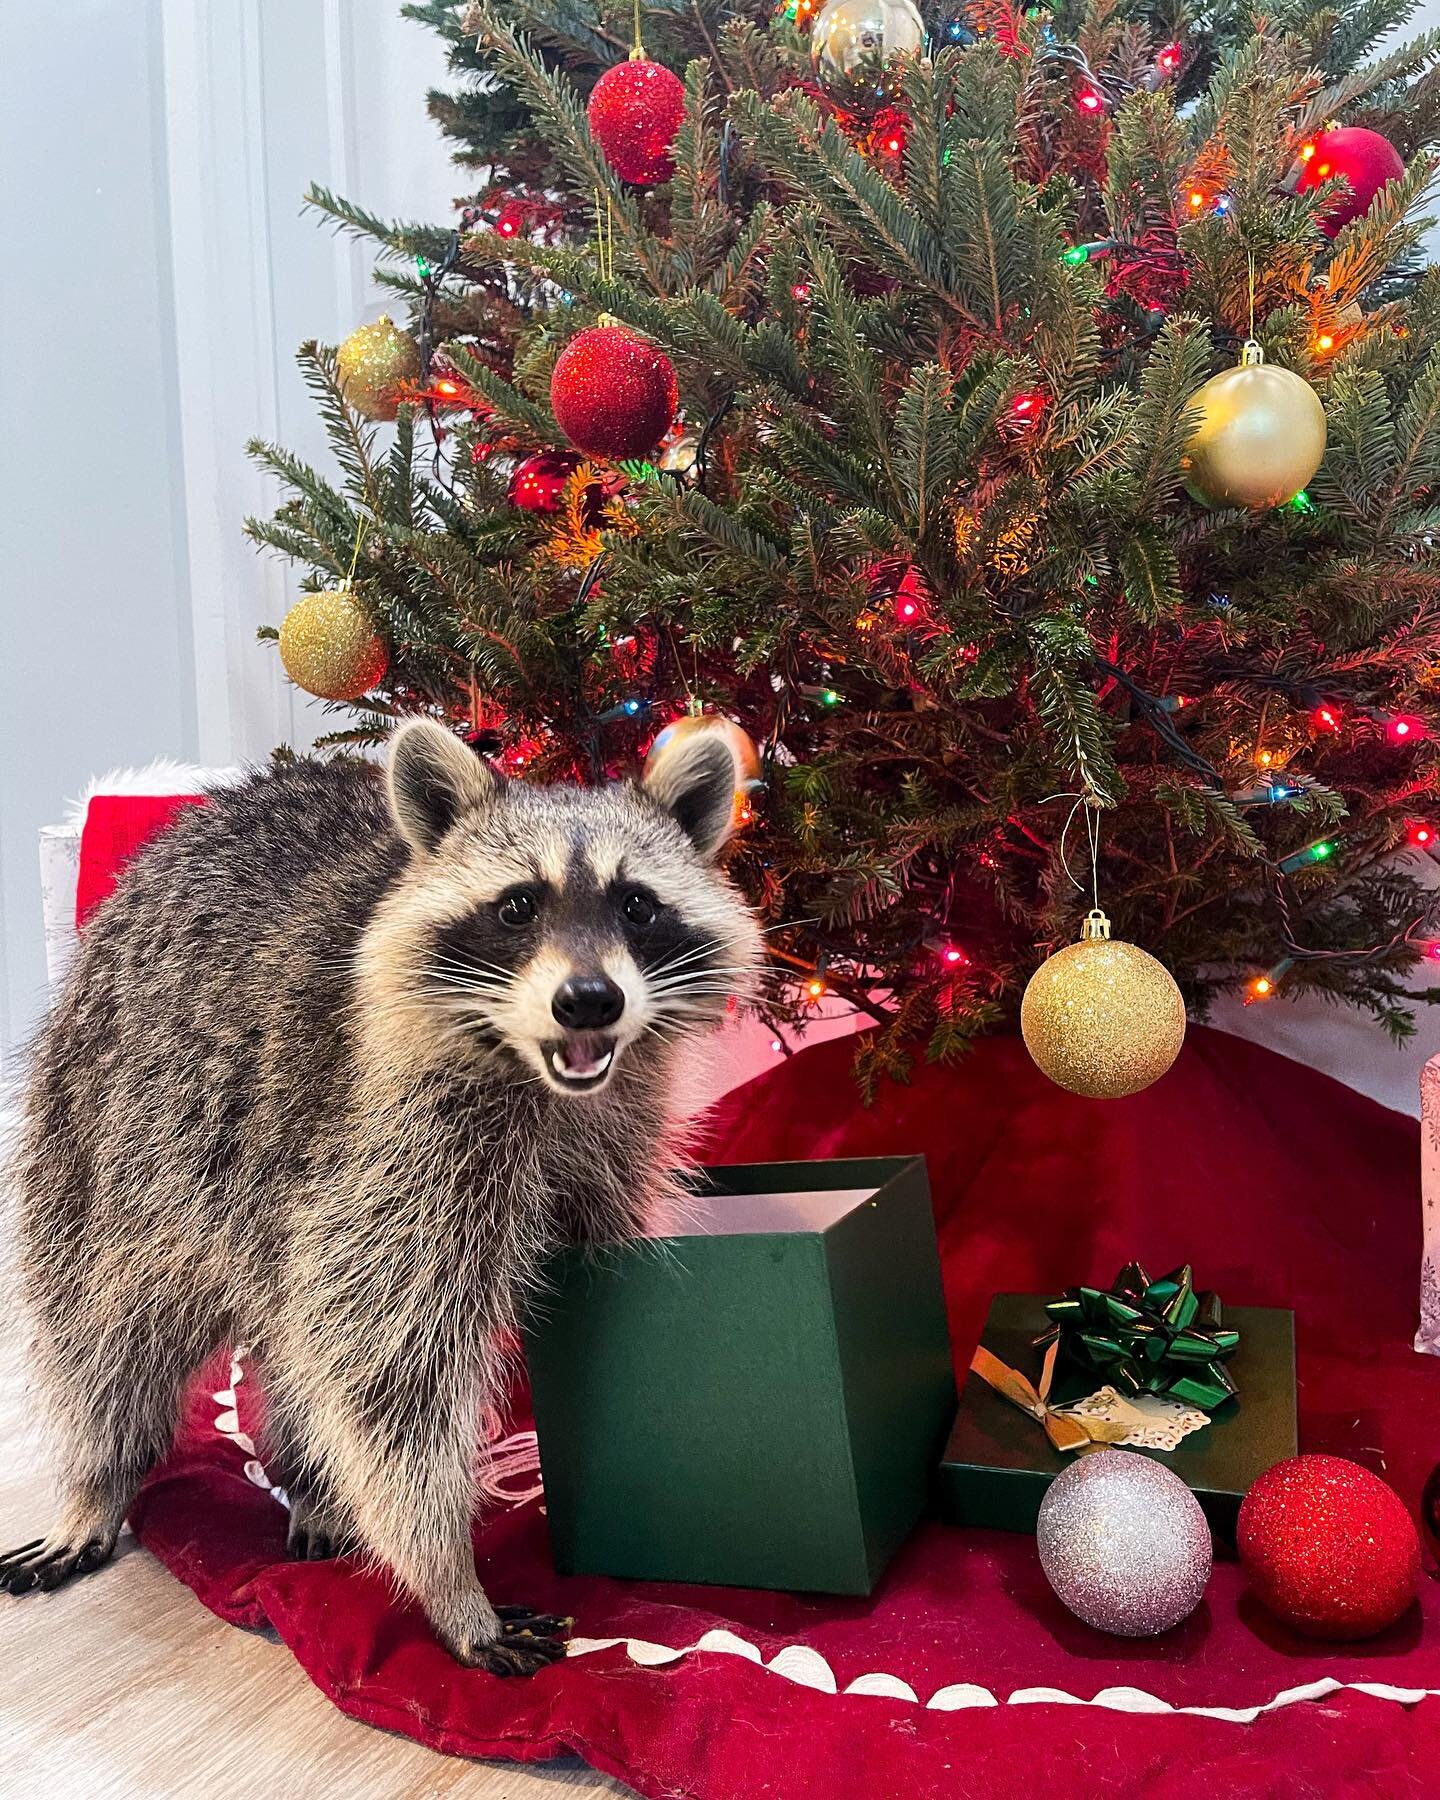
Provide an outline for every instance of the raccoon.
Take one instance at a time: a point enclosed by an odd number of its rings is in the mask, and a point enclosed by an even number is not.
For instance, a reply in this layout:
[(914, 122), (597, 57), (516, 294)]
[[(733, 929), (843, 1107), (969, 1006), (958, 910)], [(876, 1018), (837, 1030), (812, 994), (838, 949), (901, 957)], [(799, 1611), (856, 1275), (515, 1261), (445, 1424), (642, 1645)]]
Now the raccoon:
[(390, 1569), (458, 1659), (500, 1674), (529, 1673), (563, 1653), (563, 1620), (491, 1602), (478, 1581), (470, 1536), (481, 1413), (505, 1377), (504, 1341), (547, 1252), (563, 1241), (626, 1239), (676, 1190), (684, 1126), (677, 1095), (685, 1057), (757, 971), (761, 942), (753, 916), (713, 861), (730, 828), (737, 769), (724, 741), (695, 732), (652, 760), (644, 784), (586, 789), (505, 781), (437, 723), (413, 720), (393, 735), (383, 791), (373, 771), (301, 761), (214, 796), (141, 852), (87, 930), (69, 983), (35, 1050), (16, 1168), (22, 1277), (37, 1336), (33, 1366), (58, 1430), (64, 1505), (51, 1533), (0, 1558), (0, 1591), (48, 1590), (105, 1562), (142, 1477), (168, 1450), (184, 1382), (222, 1344), (250, 1345), (266, 1392), (266, 1454), (291, 1496), (290, 1554), (317, 1559), (349, 1548)]

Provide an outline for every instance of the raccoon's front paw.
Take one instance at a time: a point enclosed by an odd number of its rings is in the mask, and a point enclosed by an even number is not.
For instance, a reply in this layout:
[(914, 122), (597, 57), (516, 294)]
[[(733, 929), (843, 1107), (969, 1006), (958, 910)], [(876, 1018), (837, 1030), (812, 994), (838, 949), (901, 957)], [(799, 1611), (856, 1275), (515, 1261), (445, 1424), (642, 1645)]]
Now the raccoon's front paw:
[(102, 1566), (114, 1554), (115, 1534), (108, 1531), (77, 1542), (36, 1539), (0, 1556), (0, 1592), (18, 1595), (32, 1591), (52, 1591), (73, 1578), (87, 1574)]
[(457, 1639), (450, 1646), (459, 1661), (502, 1677), (534, 1674), (547, 1665), (562, 1660), (566, 1653), (564, 1638), (574, 1620), (537, 1612), (523, 1606), (502, 1606), (495, 1609), (498, 1632), (484, 1635), (475, 1635)]

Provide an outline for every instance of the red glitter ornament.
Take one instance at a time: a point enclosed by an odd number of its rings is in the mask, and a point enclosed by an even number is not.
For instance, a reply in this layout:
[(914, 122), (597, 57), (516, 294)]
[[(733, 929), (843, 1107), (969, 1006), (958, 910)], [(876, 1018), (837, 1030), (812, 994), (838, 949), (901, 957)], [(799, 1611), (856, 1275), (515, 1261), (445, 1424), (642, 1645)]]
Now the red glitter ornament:
[(1240, 1507), (1236, 1546), (1258, 1598), (1292, 1629), (1309, 1636), (1337, 1640), (1367, 1638), (1393, 1624), (1413, 1602), (1419, 1570), (1419, 1545), (1415, 1525), (1401, 1500), (1385, 1482), (1355, 1462), (1329, 1455), (1305, 1454), (1277, 1463), (1254, 1483)]
[(524, 511), (547, 513), (558, 511), (562, 503), (565, 484), (581, 460), (574, 454), (558, 451), (541, 451), (526, 457), (516, 468), (509, 483), (508, 496), (511, 504)]
[(673, 173), (671, 148), (684, 115), (685, 95), (683, 84), (670, 69), (642, 56), (610, 68), (597, 80), (586, 109), (591, 132), (613, 170), (623, 180), (634, 185), (649, 186), (668, 181)]
[(678, 388), (673, 364), (662, 350), (626, 327), (612, 324), (587, 328), (572, 339), (558, 359), (552, 375), (550, 396), (553, 413), (562, 431), (576, 448), (588, 454), (619, 460), (646, 457), (673, 422), (678, 405)]
[(1301, 172), (1296, 186), (1298, 192), (1306, 192), (1338, 177), (1348, 183), (1348, 193), (1341, 189), (1319, 224), (1327, 236), (1334, 237), (1344, 226), (1367, 211), (1380, 189), (1404, 174), (1404, 161), (1391, 143), (1373, 130), (1357, 127), (1344, 127), (1320, 133), (1301, 147)]

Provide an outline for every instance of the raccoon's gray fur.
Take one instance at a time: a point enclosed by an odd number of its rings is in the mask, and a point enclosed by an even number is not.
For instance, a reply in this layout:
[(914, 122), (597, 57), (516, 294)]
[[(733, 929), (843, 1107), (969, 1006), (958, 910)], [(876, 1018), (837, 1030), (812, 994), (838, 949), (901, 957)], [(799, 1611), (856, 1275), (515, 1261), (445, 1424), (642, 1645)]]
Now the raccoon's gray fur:
[(300, 762), (217, 795), (141, 852), (85, 932), (74, 971), (36, 1053), (17, 1168), (23, 1277), (36, 1328), (36, 1370), (61, 1438), (64, 1510), (50, 1536), (0, 1559), (0, 1589), (48, 1588), (105, 1560), (141, 1478), (169, 1447), (182, 1383), (220, 1344), (247, 1343), (258, 1359), (267, 1399), (267, 1453), (292, 1495), (291, 1552), (320, 1555), (350, 1544), (390, 1568), (458, 1656), (502, 1672), (529, 1671), (559, 1652), (558, 1621), (493, 1608), (477, 1581), (470, 1540), (480, 1410), (497, 1391), (517, 1300), (556, 1241), (632, 1234), (666, 1196), (681, 1146), (674, 1088), (685, 1041), (716, 1022), (758, 965), (759, 935), (749, 912), (710, 860), (728, 832), (736, 770), (724, 742), (696, 732), (653, 761), (645, 786), (589, 790), (503, 782), (440, 726), (414, 721), (393, 739), (386, 797), (368, 771)]

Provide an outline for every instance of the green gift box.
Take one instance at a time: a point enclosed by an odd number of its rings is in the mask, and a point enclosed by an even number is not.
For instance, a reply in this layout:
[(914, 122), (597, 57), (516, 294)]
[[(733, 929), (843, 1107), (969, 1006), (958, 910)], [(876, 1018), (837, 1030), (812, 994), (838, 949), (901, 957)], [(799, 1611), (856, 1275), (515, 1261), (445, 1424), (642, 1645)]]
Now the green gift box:
[(561, 1572), (866, 1595), (928, 1502), (935, 1462), (954, 1411), (955, 1387), (927, 1175), (922, 1158), (738, 1165), (703, 1171), (676, 1235), (558, 1256), (526, 1323), (525, 1336), (553, 1552)]
[[(1173, 1451), (1139, 1449), (1174, 1470), (1194, 1492), (1212, 1525), (1226, 1537), (1232, 1536), (1240, 1502), (1252, 1482), (1272, 1464), (1297, 1453), (1297, 1412), (1293, 1314), (1286, 1309), (1225, 1307), (1225, 1322), (1239, 1331), (1239, 1344), (1226, 1366), (1239, 1394), (1216, 1409), (1208, 1426), (1184, 1438)], [(1041, 1422), (994, 1390), (972, 1370), (963, 1386), (958, 1413), (939, 1469), (938, 1498), (941, 1514), (952, 1523), (1033, 1532), (1043, 1494), (1071, 1457), (1053, 1447)], [(1050, 1325), (1045, 1303), (1054, 1296), (1002, 1294), (995, 1296), (980, 1343), (1003, 1363), (1039, 1385), (1041, 1356), (1035, 1342)], [(1051, 1405), (1074, 1401), (1104, 1385), (1101, 1376), (1061, 1365), (1049, 1397)]]

